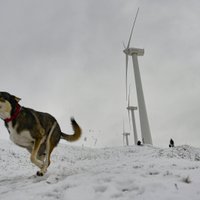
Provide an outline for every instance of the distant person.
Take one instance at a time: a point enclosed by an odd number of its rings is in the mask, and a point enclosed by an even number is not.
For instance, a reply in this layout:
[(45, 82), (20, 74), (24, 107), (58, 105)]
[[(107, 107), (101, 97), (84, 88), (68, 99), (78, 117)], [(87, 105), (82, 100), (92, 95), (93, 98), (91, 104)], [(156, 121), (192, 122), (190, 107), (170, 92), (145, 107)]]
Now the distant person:
[(169, 145), (170, 149), (172, 147), (174, 147), (174, 143), (173, 139), (170, 139), (170, 143)]
[(142, 144), (140, 140), (138, 140), (137, 144), (138, 146), (142, 146)]

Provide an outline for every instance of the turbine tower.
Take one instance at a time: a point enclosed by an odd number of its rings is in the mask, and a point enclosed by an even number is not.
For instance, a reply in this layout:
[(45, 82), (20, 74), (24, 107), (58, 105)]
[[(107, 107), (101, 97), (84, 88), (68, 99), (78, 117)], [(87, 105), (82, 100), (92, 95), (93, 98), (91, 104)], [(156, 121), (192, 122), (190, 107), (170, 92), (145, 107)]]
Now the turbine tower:
[(138, 8), (133, 24), (127, 47), (125, 49), (123, 52), (126, 54), (126, 98), (127, 96), (127, 83), (128, 65), (128, 56), (130, 56), (132, 57), (133, 65), (135, 80), (137, 95), (138, 104), (139, 110), (140, 124), (141, 128), (142, 140), (143, 140), (145, 144), (152, 144), (152, 140), (151, 135), (149, 124), (144, 97), (143, 91), (142, 84), (139, 67), (138, 62), (138, 56), (143, 56), (144, 54), (144, 49), (134, 48), (130, 48), (130, 44), (135, 24), (139, 10), (139, 8)]

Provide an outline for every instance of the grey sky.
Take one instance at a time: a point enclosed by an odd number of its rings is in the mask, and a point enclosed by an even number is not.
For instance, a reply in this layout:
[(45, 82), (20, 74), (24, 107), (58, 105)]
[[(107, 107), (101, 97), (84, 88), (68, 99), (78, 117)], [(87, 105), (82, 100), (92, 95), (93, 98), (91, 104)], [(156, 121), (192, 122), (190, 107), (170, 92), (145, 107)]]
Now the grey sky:
[[(103, 0), (99, 1), (89, 0), (68, 0), (16, 1), (2, 0), (0, 4), (0, 67), (1, 71), (0, 90), (9, 92), (22, 98), (21, 105), (50, 113), (56, 117), (64, 133), (71, 131), (69, 116), (74, 116), (83, 128), (84, 135), (81, 141), (77, 143), (93, 146), (97, 138), (97, 146), (122, 145), (122, 126), (124, 118), (126, 130), (129, 131), (128, 119), (126, 109), (127, 103), (125, 97), (125, 56), (123, 52), (123, 42), (127, 43), (131, 27), (137, 8), (141, 7), (134, 31), (133, 39), (131, 45), (137, 47), (145, 49), (145, 55), (139, 58), (139, 62), (143, 84), (144, 92), (152, 135), (153, 143), (160, 146), (167, 146), (171, 136), (175, 140), (175, 144), (183, 144), (200, 145), (200, 109), (199, 105), (200, 99), (200, 52), (200, 15), (199, 11), (200, 1), (191, 1), (181, 0), (174, 1), (146, 0), (137, 1), (129, 0)], [(133, 74), (132, 63), (129, 61), (129, 81), (131, 85), (131, 104), (136, 106), (135, 89)], [(2, 121), (0, 127), (1, 132), (0, 138), (9, 138)], [(132, 143), (133, 137), (130, 137), (130, 143)], [(87, 141), (83, 140), (87, 136)], [(137, 126), (139, 132), (139, 124)]]

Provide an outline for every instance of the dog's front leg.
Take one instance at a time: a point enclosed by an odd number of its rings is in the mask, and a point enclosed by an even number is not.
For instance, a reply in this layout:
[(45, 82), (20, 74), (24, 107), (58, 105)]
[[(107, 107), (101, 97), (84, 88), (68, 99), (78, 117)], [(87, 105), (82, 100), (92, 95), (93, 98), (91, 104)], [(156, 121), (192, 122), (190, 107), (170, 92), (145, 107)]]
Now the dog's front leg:
[(31, 154), (31, 158), (30, 158), (32, 163), (33, 163), (41, 169), (43, 166), (43, 162), (37, 158), (37, 156), (39, 149), (41, 145), (45, 140), (45, 137), (41, 137), (43, 138), (39, 138), (35, 140), (33, 148)]

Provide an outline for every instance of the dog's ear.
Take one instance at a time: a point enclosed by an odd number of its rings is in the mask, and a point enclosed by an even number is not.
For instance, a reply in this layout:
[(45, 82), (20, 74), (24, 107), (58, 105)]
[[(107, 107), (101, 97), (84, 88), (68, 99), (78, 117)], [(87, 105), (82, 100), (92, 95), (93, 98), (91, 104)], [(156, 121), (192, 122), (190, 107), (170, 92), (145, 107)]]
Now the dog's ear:
[(21, 98), (14, 96), (15, 99), (18, 103), (21, 99)]

